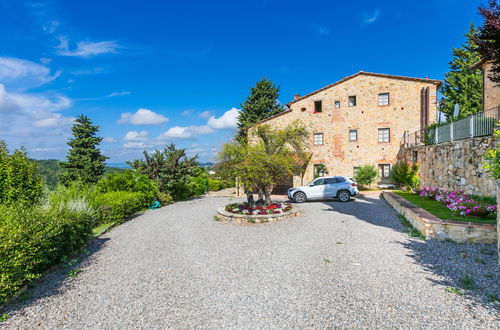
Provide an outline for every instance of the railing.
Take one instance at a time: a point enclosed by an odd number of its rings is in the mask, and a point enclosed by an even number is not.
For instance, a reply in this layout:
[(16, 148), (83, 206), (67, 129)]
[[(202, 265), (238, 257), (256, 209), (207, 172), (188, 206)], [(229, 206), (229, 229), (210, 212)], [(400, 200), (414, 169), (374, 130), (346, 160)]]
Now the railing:
[(411, 133), (406, 132), (401, 143), (405, 146), (430, 145), (470, 138), (492, 135), (494, 132), (498, 122), (500, 119), (500, 104), (499, 106), (446, 124), (441, 126), (421, 130)]

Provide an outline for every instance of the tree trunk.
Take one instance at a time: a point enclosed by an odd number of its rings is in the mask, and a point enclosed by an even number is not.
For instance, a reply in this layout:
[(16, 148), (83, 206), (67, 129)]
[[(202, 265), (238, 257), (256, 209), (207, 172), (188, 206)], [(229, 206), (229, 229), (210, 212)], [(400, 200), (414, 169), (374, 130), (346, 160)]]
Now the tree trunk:
[(258, 191), (258, 200), (263, 200), (264, 198), (264, 193), (263, 188), (259, 188)]
[(264, 187), (264, 197), (265, 205), (268, 206), (272, 203), (271, 196), (272, 191), (274, 187), (273, 185), (269, 185)]

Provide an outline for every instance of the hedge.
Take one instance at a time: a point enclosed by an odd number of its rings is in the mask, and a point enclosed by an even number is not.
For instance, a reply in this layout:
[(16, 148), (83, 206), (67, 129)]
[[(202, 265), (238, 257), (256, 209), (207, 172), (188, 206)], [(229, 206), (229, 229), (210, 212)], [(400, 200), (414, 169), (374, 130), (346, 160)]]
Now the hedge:
[(110, 192), (96, 195), (92, 201), (92, 206), (96, 212), (96, 221), (95, 225), (107, 222), (114, 222), (121, 223), (126, 220), (127, 217), (146, 208), (147, 206), (144, 202), (145, 198), (143, 194), (135, 192), (119, 191)]

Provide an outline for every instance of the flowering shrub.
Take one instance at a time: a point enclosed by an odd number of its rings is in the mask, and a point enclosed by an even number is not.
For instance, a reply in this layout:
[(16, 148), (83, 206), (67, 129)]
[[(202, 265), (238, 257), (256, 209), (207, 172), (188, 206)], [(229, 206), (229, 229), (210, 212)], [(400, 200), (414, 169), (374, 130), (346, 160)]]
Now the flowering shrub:
[(458, 213), (462, 216), (485, 216), (491, 213), (496, 213), (497, 209), (497, 205), (492, 205), (485, 202), (475, 200), (462, 191), (448, 191), (442, 188), (428, 186), (414, 190), (415, 194), (433, 199), (447, 206), (448, 209), (454, 213)]
[(226, 206), (225, 210), (230, 213), (246, 215), (261, 215), (276, 214), (280, 214), (292, 210), (292, 205), (288, 203), (274, 203), (266, 207), (261, 206), (254, 208), (249, 208), (247, 203), (243, 203), (241, 204), (237, 203), (233, 203)]

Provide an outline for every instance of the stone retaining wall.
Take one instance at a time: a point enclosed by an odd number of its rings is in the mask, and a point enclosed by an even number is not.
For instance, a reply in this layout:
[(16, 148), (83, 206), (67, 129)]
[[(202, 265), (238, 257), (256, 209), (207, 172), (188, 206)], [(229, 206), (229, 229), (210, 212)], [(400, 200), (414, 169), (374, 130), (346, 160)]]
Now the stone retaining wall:
[(413, 227), (417, 229), (427, 238), (442, 240), (450, 239), (460, 243), (482, 243), (489, 244), (497, 242), (497, 236), (496, 225), (490, 224), (474, 223), (440, 219), (428, 212), (418, 207), (392, 192), (383, 191), (382, 196), (396, 211), (402, 215), (411, 223)]
[(435, 186), (451, 190), (462, 190), (466, 193), (484, 196), (495, 196), (496, 192), (496, 182), (488, 176), (483, 167), (483, 163), (485, 151), (493, 147), (495, 143), (494, 136), (473, 138), (427, 146), (406, 147), (402, 147), (398, 155), (398, 160), (402, 160), (412, 164), (416, 162), (419, 166), (420, 186)]
[(224, 207), (217, 208), (217, 213), (216, 217), (221, 221), (226, 222), (239, 223), (237, 224), (248, 223), (263, 223), (277, 221), (287, 218), (297, 216), (301, 213), (300, 210), (295, 207), (290, 211), (279, 214), (255, 215), (243, 215), (231, 213), (226, 211)]

